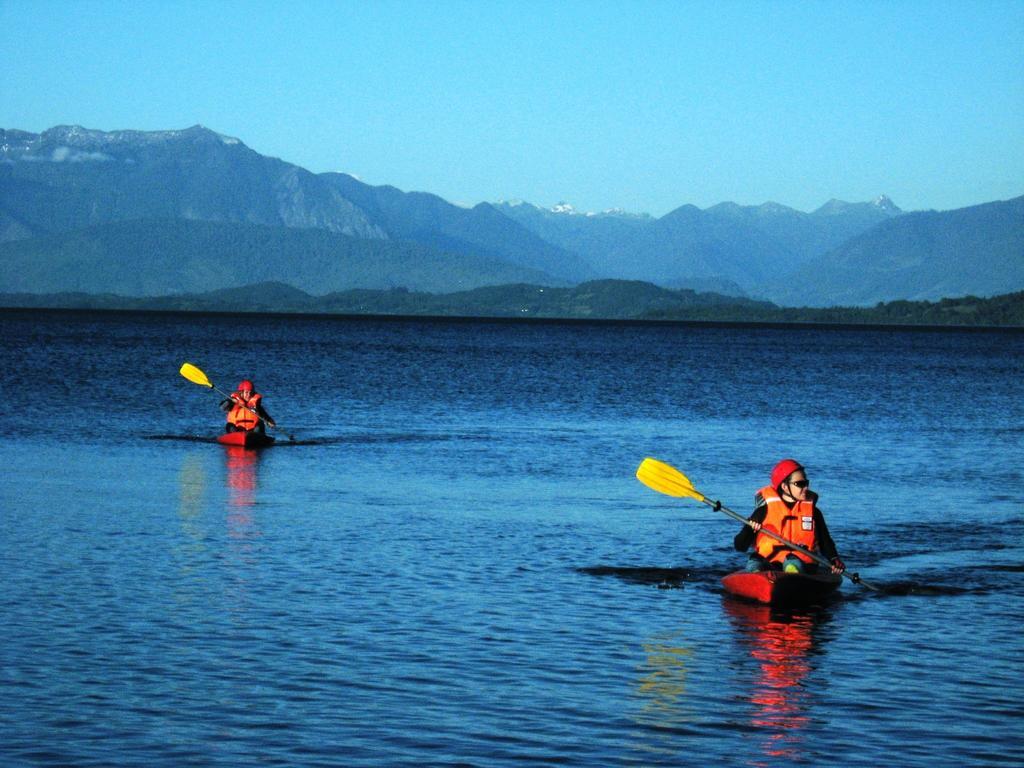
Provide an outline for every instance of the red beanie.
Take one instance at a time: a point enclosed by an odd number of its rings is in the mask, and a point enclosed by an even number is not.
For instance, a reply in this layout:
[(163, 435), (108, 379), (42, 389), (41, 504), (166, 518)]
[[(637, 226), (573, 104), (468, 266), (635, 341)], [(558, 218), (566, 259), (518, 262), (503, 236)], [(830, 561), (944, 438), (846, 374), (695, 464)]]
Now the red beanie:
[(771, 473), (771, 487), (778, 489), (785, 479), (795, 472), (805, 468), (793, 459), (782, 459), (774, 468)]

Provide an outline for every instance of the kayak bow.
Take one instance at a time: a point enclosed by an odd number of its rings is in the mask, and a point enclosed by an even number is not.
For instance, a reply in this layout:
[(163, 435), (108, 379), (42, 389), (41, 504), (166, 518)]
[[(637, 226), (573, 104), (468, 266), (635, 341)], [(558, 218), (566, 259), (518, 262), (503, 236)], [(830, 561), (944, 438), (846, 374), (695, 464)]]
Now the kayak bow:
[(769, 605), (784, 606), (805, 606), (820, 602), (834, 592), (842, 582), (842, 576), (833, 573), (810, 574), (766, 570), (757, 572), (740, 571), (729, 574), (722, 579), (723, 586), (729, 594)]
[(240, 431), (225, 433), (217, 437), (217, 441), (223, 445), (234, 446), (241, 446), (247, 448), (256, 448), (268, 446), (274, 443), (275, 437), (253, 430), (249, 431)]

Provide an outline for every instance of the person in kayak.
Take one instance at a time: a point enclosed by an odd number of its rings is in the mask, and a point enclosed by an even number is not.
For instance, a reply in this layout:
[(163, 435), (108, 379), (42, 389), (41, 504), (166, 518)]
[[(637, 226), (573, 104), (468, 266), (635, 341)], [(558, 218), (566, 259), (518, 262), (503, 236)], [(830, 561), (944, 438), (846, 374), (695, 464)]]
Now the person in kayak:
[(786, 539), (824, 557), (832, 563), (831, 571), (838, 574), (846, 570), (827, 528), (823, 514), (817, 506), (818, 495), (809, 489), (809, 481), (804, 467), (792, 459), (784, 459), (775, 466), (771, 474), (771, 485), (761, 488), (755, 495), (755, 510), (748, 519), (749, 523), (735, 536), (734, 545), (737, 551), (745, 551), (753, 545), (754, 550), (749, 557), (746, 570), (752, 572), (770, 569), (791, 572), (813, 573), (818, 571), (818, 563), (802, 553), (791, 549), (763, 533), (762, 529), (771, 530)]
[(275, 428), (276, 424), (262, 404), (262, 395), (256, 392), (253, 383), (249, 380), (244, 380), (238, 384), (237, 390), (221, 402), (220, 406), (227, 414), (225, 428), (225, 432), (250, 431), (255, 430), (262, 434), (265, 433), (265, 424)]

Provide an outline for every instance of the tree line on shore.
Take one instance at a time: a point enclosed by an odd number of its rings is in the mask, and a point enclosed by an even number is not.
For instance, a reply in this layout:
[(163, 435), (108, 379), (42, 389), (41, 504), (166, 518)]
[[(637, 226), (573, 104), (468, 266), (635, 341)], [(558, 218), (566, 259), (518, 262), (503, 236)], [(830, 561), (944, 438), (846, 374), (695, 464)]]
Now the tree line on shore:
[(600, 280), (566, 288), (523, 284), (493, 286), (452, 293), (427, 293), (398, 288), (386, 290), (355, 289), (315, 296), (282, 283), (267, 283), (196, 294), (185, 294), (136, 298), (107, 294), (67, 293), (45, 294), (0, 294), (0, 306), (8, 308), (35, 308), (150, 311), (237, 312), (312, 314), (609, 320), (884, 325), (1024, 327), (1024, 291), (985, 298), (970, 296), (932, 301), (891, 301), (868, 307), (783, 307), (764, 301), (685, 290), (671, 290), (640, 281)]

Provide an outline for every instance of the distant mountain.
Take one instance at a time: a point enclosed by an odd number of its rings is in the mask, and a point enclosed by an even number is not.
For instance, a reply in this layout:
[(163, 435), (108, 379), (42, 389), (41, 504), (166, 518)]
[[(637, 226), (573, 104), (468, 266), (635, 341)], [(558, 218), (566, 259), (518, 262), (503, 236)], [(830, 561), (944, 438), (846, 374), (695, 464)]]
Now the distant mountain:
[(546, 272), (576, 282), (595, 277), (597, 273), (581, 256), (533, 233), (484, 202), (470, 209), (457, 207), (432, 194), (419, 192), (406, 193), (389, 186), (369, 186), (346, 174), (333, 173), (320, 176), (346, 199), (354, 203), (393, 237), (409, 240), (452, 253), (471, 252)]
[(646, 214), (628, 214), (617, 211), (609, 211), (601, 213), (578, 213), (569, 205), (563, 203), (551, 209), (543, 209), (524, 201), (492, 203), (495, 209), (507, 217), (519, 223), (545, 240), (567, 250), (587, 257), (602, 273), (608, 270), (609, 265), (602, 261), (610, 243), (627, 242), (656, 220)]
[[(359, 287), (449, 291), (514, 282), (566, 285), (603, 278), (649, 282), (671, 290), (694, 290), (804, 304), (870, 303), (888, 299), (990, 294), (1020, 289), (1022, 221), (1012, 202), (939, 213), (905, 214), (885, 196), (864, 204), (832, 200), (809, 214), (771, 202), (757, 207), (723, 203), (704, 210), (686, 204), (659, 218), (616, 211), (584, 215), (563, 204), (547, 210), (528, 204), (480, 204), (468, 209), (453, 205), (435, 195), (367, 185), (344, 173), (315, 174), (279, 159), (264, 157), (237, 140), (199, 126), (177, 131), (99, 131), (61, 125), (38, 134), (15, 130), (0, 131), (0, 290), (47, 292), (58, 290), (133, 291), (156, 295), (226, 289), (259, 280), (279, 280), (315, 294)], [(251, 274), (237, 274), (241, 263)]]
[(902, 213), (889, 199), (884, 196), (872, 203), (849, 204), (834, 200), (813, 213), (804, 213), (771, 202), (757, 207), (724, 203), (702, 211), (691, 205), (681, 206), (660, 219), (611, 211), (601, 214), (578, 214), (568, 205), (546, 210), (527, 203), (496, 203), (498, 210), (549, 241), (585, 257), (599, 273), (613, 277), (648, 280), (665, 286), (703, 288), (714, 285), (717, 291), (739, 294), (761, 294), (765, 282), (839, 245), (851, 237)]
[(723, 203), (705, 210), (705, 214), (722, 221), (740, 223), (754, 230), (783, 248), (792, 263), (773, 263), (772, 270), (774, 275), (796, 266), (833, 249), (851, 238), (904, 213), (888, 197), (882, 196), (869, 203), (849, 203), (833, 199), (812, 213), (806, 213), (775, 203), (768, 203), (758, 206), (740, 206), (733, 203)]
[(546, 242), (484, 205), (469, 212), (428, 194), (407, 194), (390, 187), (373, 188), (343, 174), (313, 174), (297, 166), (258, 154), (239, 141), (198, 126), (179, 131), (142, 132), (136, 131), (104, 132), (63, 125), (38, 134), (0, 130), (0, 240), (21, 240), (121, 221), (163, 219), (249, 223), (298, 229), (320, 229), (365, 239), (413, 240), (427, 247), (461, 255), (489, 258), (549, 274), (557, 280), (579, 281), (595, 275), (582, 259)]
[(759, 287), (771, 272), (773, 263), (790, 257), (783, 246), (743, 223), (728, 222), (707, 214), (694, 206), (688, 204), (668, 213), (643, 232), (636, 242), (618, 251), (620, 258), (633, 251), (636, 265), (648, 276), (659, 276), (658, 282), (677, 280), (685, 276), (712, 277), (734, 281), (746, 292), (757, 293)]
[(1003, 202), (995, 202), (947, 212), (921, 212), (904, 215), (870, 229), (828, 253), (810, 261), (800, 270), (775, 283), (764, 295), (779, 303), (794, 305), (825, 306), (838, 304), (867, 305), (900, 299), (929, 300), (967, 295), (990, 296), (1024, 288), (1024, 200), (1024, 196)]
[(19, 239), (17, 235), (43, 236), (118, 221), (146, 219), (175, 219), (240, 222), (295, 228), (315, 228), (366, 238), (387, 238), (387, 233), (318, 176), (288, 163), (259, 155), (239, 141), (198, 126), (179, 131), (142, 132), (136, 131), (103, 132), (62, 125), (39, 134), (0, 130), (0, 222), (6, 221), (6, 239)]
[(0, 291), (42, 293), (74, 291), (138, 296), (211, 291), (265, 281), (280, 281), (316, 295), (348, 289), (402, 287), (425, 291), (448, 291), (504, 283), (528, 281), (555, 285), (563, 282), (544, 273), (493, 259), (457, 253), (446, 253), (410, 242), (354, 238), (324, 230), (283, 228), (239, 223), (174, 220), (143, 220), (111, 223), (42, 238), (0, 243)]

